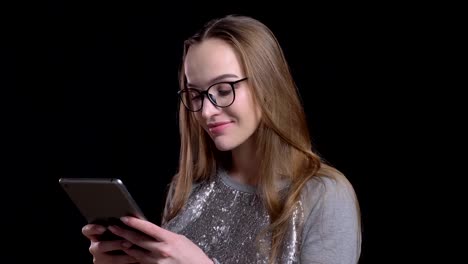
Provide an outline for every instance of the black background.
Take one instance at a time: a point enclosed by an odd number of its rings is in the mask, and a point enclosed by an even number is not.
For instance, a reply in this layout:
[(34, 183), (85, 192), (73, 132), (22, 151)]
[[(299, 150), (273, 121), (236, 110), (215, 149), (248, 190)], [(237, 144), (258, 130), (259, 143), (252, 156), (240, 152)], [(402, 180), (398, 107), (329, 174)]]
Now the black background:
[[(417, 226), (395, 204), (407, 191), (405, 187), (395, 190), (391, 180), (406, 162), (415, 162), (401, 158), (416, 148), (418, 135), (411, 127), (427, 118), (413, 100), (422, 96), (417, 85), (408, 90), (411, 77), (417, 74), (418, 48), (417, 38), (421, 28), (409, 18), (413, 13), (402, 7), (357, 4), (320, 6), (316, 4), (270, 3), (253, 7), (251, 2), (195, 3), (174, 3), (68, 2), (54, 1), (46, 4), (26, 5), (17, 4), (4, 10), (7, 14), (5, 39), (8, 46), (3, 53), (5, 68), (3, 82), (5, 88), (3, 128), (6, 132), (3, 203), (7, 249), (5, 256), (12, 263), (32, 263), (38, 261), (65, 263), (93, 263), (88, 251), (89, 244), (81, 234), (84, 219), (58, 185), (59, 177), (119, 177), (123, 180), (150, 220), (159, 224), (167, 184), (177, 168), (179, 149), (177, 119), (177, 72), (180, 64), (183, 41), (209, 19), (231, 13), (254, 16), (271, 28), (282, 46), (303, 99), (315, 149), (328, 161), (346, 174), (354, 186), (361, 204), (363, 227), (363, 242), (361, 263), (380, 263), (397, 259), (399, 254), (409, 251), (403, 244), (411, 244), (414, 238), (408, 234), (402, 239), (399, 226)], [(394, 238), (405, 242), (393, 243)]]

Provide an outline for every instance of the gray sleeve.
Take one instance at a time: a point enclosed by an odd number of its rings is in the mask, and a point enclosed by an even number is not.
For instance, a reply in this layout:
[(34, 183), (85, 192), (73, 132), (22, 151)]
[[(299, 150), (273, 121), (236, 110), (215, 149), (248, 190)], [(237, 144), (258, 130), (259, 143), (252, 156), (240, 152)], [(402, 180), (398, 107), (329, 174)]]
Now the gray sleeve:
[(302, 238), (301, 263), (328, 264), (354, 264), (358, 263), (361, 249), (361, 235), (359, 207), (354, 190), (346, 178), (333, 179), (325, 177), (316, 177), (309, 181), (305, 187), (305, 191), (302, 194), (301, 199), (304, 205), (305, 221)]

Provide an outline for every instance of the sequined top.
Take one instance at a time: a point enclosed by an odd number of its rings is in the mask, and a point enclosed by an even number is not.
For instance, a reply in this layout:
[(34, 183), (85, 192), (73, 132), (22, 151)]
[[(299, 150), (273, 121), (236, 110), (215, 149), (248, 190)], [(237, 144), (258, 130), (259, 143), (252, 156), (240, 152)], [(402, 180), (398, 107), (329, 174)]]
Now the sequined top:
[[(180, 212), (174, 218), (167, 222), (163, 219), (162, 227), (185, 236), (195, 243), (210, 257), (218, 263), (226, 264), (235, 263), (268, 263), (271, 244), (270, 234), (261, 232), (271, 221), (255, 187), (238, 183), (231, 178), (225, 171), (220, 170), (212, 179), (194, 186), (186, 204)], [(353, 189), (347, 184), (325, 177), (315, 177), (308, 182), (301, 193), (301, 198), (296, 205), (291, 217), (281, 252), (278, 258), (278, 263), (343, 263), (356, 264), (360, 255), (361, 237)]]

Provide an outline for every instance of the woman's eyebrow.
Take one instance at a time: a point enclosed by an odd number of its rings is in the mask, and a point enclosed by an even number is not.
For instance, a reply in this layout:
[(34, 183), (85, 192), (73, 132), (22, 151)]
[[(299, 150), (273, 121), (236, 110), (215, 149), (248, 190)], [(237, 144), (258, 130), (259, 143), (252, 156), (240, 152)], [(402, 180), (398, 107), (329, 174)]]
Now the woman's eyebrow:
[[(222, 74), (212, 79), (207, 83), (212, 84), (219, 82), (227, 78), (239, 78), (239, 76), (235, 74)], [(187, 82), (187, 87), (193, 88), (197, 88), (200, 87), (196, 85), (191, 83)]]

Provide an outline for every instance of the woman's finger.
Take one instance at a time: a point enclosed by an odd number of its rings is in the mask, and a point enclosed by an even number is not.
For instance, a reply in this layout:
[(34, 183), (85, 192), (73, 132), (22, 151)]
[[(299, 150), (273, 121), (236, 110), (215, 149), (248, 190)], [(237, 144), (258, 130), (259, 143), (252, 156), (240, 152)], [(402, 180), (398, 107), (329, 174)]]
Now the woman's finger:
[(140, 231), (162, 242), (163, 241), (167, 241), (176, 236), (175, 235), (175, 234), (148, 221), (140, 219), (135, 217), (129, 217), (131, 216), (127, 217), (123, 217), (122, 216), (121, 221), (127, 225)]
[[(98, 263), (105, 262), (103, 263), (122, 264), (136, 264), (141, 263), (133, 257), (125, 254), (121, 254), (123, 255), (107, 256), (106, 255), (107, 260), (102, 260), (98, 257), (93, 258), (93, 263)], [(109, 260), (110, 257), (110, 262)]]
[(112, 241), (99, 241), (91, 243), (91, 245), (89, 249), (90, 253), (94, 255), (97, 254), (101, 254), (111, 252), (109, 251), (123, 250), (131, 247), (132, 245), (131, 243), (125, 240), (116, 240)]
[(143, 249), (150, 250), (151, 243), (152, 244), (156, 242), (152, 237), (140, 232), (131, 231), (124, 228), (122, 228), (118, 226), (109, 226), (109, 230), (114, 234), (125, 239), (126, 240), (134, 244)]
[(98, 236), (103, 234), (106, 230), (107, 229), (103, 226), (94, 224), (86, 224), (82, 229), (82, 234), (92, 241), (98, 241)]

